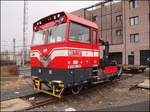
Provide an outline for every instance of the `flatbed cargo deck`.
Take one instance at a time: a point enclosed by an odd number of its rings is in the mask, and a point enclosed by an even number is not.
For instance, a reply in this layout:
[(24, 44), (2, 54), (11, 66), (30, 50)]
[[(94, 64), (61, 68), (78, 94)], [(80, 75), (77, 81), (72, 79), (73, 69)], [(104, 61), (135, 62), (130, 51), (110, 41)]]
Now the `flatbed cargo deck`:
[(140, 65), (123, 65), (123, 70), (126, 71), (135, 72), (136, 73), (142, 71), (140, 72), (144, 72), (144, 71), (146, 68), (146, 66)]

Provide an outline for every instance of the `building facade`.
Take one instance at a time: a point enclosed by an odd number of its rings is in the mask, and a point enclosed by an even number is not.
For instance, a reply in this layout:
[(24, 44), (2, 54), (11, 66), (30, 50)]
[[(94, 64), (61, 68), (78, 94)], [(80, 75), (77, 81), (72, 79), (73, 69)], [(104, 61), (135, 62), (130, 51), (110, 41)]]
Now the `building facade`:
[(150, 1), (146, 0), (126, 0), (120, 1), (106, 0), (108, 1), (101, 2), (85, 8), (72, 12), (74, 14), (78, 16), (89, 20), (94, 22), (98, 24), (99, 27), (100, 37), (102, 40), (109, 41), (110, 45), (110, 56), (111, 60), (115, 60), (120, 64), (125, 64), (144, 65), (148, 65), (150, 62)]

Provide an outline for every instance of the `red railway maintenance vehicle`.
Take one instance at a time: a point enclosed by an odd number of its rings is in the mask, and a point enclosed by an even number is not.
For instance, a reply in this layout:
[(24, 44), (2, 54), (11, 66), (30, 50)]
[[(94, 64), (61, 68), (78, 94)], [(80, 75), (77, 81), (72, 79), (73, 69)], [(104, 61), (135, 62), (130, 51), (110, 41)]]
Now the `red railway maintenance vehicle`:
[[(34, 88), (43, 92), (57, 97), (61, 97), (65, 89), (70, 88), (73, 94), (79, 93), (84, 85), (85, 84), (94, 84), (102, 81), (109, 80), (116, 78), (120, 76), (121, 72), (116, 65), (111, 65), (108, 58), (109, 50), (109, 46), (108, 42), (103, 42), (105, 41), (100, 40), (98, 27), (95, 23), (65, 12), (60, 12), (48, 16), (39, 20), (33, 24), (33, 34), (31, 50), (30, 58), (31, 68), (31, 73), (33, 80), (34, 84)], [(100, 60), (100, 43), (105, 46), (103, 59)]]

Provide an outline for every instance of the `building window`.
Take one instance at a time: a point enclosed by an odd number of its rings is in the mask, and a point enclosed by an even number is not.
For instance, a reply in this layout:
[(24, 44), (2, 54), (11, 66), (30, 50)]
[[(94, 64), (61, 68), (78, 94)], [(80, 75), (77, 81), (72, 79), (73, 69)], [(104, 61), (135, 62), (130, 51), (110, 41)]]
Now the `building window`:
[(129, 19), (131, 27), (133, 25), (137, 25), (139, 22), (139, 17), (137, 16), (133, 17), (130, 17)]
[(131, 55), (134, 55), (134, 51), (131, 51)]
[(122, 36), (122, 30), (116, 30), (116, 36), (118, 37)]
[(138, 0), (130, 0), (129, 3), (130, 10), (132, 8), (137, 8), (138, 4)]
[(130, 34), (130, 43), (135, 43), (139, 42), (139, 33), (135, 33), (137, 34)]
[(117, 17), (116, 15), (116, 22), (118, 22), (122, 21), (122, 15), (118, 15)]
[(92, 17), (92, 21), (95, 22), (97, 18), (97, 15)]

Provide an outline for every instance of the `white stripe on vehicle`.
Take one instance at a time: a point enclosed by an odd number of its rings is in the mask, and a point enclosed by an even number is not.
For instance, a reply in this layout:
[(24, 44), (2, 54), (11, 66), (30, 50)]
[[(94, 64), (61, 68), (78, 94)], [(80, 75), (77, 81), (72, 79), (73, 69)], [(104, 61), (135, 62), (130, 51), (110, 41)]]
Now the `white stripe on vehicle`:
[[(51, 50), (47, 58), (50, 56), (50, 57), (52, 61), (55, 57), (62, 56), (68, 56), (68, 52), (71, 50), (77, 49), (76, 48), (70, 49), (65, 49), (64, 48), (71, 48), (71, 47), (61, 47), (60, 48), (58, 48), (55, 48)], [(81, 54), (81, 56), (86, 57), (98, 57), (99, 55), (99, 54), (98, 50), (88, 49), (88, 52), (87, 49), (77, 48), (78, 49), (80, 50)], [(41, 52), (38, 50), (32, 50), (30, 56), (33, 57), (37, 57), (40, 61), (40, 54), (42, 56)], [(61, 49), (59, 49), (61, 48), (62, 48), (63, 48), (63, 49)]]

